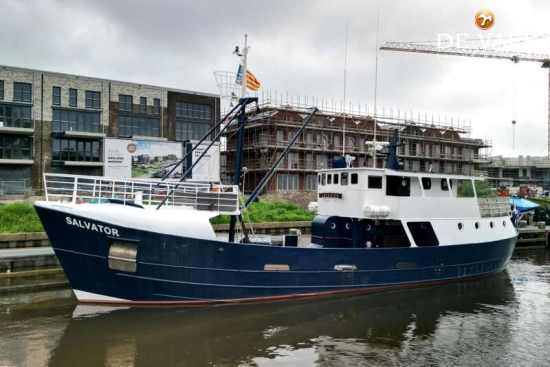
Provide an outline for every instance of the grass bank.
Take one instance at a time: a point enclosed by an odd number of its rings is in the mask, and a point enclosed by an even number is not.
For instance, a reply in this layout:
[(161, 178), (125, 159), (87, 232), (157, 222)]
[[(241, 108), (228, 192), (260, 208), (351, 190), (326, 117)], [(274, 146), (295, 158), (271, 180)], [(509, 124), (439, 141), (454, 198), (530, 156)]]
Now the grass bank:
[(0, 206), (0, 233), (38, 232), (42, 232), (44, 230), (36, 212), (31, 204), (16, 203), (14, 204), (4, 205)]
[[(315, 214), (303, 209), (296, 205), (287, 203), (277, 202), (271, 202), (262, 200), (252, 204), (247, 211), (253, 223), (276, 222), (301, 221), (308, 221), (312, 219)], [(31, 204), (17, 203), (16, 204), (0, 205), (0, 233), (38, 232), (42, 232), (43, 228), (35, 211)], [(223, 215), (211, 219), (211, 224), (220, 224), (229, 223), (229, 216)]]

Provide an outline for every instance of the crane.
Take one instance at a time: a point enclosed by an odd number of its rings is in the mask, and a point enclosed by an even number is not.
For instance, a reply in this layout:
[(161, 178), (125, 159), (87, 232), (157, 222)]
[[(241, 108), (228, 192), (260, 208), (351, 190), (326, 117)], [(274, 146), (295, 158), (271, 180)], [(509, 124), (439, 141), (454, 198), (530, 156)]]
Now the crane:
[(523, 53), (511, 51), (504, 51), (488, 49), (480, 49), (452, 47), (443, 48), (432, 45), (414, 43), (396, 42), (387, 42), (379, 48), (383, 50), (407, 52), (458, 56), (509, 60), (515, 63), (522, 61), (540, 62), (542, 68), (549, 68), (549, 78), (548, 115), (547, 139), (548, 157), (550, 157), (550, 56), (545, 54), (527, 53)]

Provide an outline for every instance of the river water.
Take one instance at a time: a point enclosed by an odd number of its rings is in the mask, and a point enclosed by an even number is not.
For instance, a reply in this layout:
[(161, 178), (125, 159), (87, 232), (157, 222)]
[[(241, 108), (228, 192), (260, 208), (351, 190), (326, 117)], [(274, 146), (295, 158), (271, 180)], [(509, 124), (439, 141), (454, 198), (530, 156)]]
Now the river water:
[(550, 256), (546, 250), (517, 251), (505, 272), (481, 280), (440, 286), (351, 297), (331, 298), (251, 305), (214, 306), (197, 308), (136, 308), (118, 309), (106, 307), (78, 306), (70, 290), (0, 296), (0, 366), (322, 366), (550, 366)]

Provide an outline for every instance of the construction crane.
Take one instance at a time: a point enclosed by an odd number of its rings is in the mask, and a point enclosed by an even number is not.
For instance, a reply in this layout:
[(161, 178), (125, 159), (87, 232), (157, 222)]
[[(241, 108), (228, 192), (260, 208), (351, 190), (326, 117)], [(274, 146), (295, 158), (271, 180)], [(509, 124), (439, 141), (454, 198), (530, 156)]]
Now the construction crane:
[(488, 49), (476, 49), (451, 47), (443, 48), (432, 45), (413, 43), (391, 42), (387, 42), (379, 49), (383, 50), (407, 52), (458, 56), (509, 60), (515, 63), (522, 61), (540, 62), (542, 68), (549, 68), (549, 77), (548, 114), (547, 139), (548, 157), (550, 157), (550, 56), (545, 54), (525, 53), (510, 51), (499, 51)]

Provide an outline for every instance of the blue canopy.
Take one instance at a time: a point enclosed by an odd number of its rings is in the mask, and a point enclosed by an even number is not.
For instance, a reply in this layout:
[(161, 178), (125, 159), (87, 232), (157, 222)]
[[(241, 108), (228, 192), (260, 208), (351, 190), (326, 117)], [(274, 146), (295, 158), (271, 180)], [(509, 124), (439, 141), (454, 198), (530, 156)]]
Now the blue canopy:
[(541, 206), (537, 204), (522, 198), (516, 197), (512, 198), (511, 197), (509, 201), (511, 206), (516, 205), (518, 211), (521, 212), (528, 211)]

